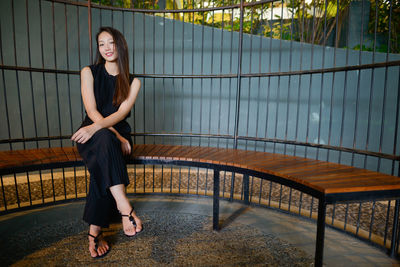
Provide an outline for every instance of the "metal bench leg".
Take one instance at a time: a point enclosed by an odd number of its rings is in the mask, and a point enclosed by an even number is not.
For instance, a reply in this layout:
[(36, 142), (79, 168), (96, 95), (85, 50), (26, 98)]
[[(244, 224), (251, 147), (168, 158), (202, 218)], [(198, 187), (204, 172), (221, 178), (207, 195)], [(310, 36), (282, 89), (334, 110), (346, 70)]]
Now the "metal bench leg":
[(243, 188), (244, 202), (247, 206), (248, 205), (250, 204), (249, 197), (249, 175), (245, 174), (243, 176)]
[(395, 209), (394, 213), (392, 235), (390, 253), (390, 257), (395, 257), (396, 253), (396, 249), (398, 241), (397, 239), (398, 231), (398, 227), (399, 211), (400, 201), (396, 199), (395, 204)]
[(214, 168), (214, 173), (213, 200), (213, 230), (219, 230), (219, 203), (220, 181), (219, 170), (215, 169)]
[(324, 200), (319, 198), (318, 211), (317, 230), (315, 260), (315, 267), (322, 266), (323, 262), (324, 239), (325, 227), (326, 206), (326, 204)]

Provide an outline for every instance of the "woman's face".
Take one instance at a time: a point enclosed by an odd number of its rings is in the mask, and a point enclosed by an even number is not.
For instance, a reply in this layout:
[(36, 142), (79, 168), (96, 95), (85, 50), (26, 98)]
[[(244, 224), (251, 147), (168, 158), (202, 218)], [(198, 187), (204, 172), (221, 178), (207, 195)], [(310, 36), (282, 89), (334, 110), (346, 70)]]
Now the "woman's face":
[(102, 57), (107, 61), (113, 62), (114, 61), (118, 58), (118, 54), (117, 51), (112, 35), (109, 33), (104, 31), (99, 34), (98, 39), (99, 51)]

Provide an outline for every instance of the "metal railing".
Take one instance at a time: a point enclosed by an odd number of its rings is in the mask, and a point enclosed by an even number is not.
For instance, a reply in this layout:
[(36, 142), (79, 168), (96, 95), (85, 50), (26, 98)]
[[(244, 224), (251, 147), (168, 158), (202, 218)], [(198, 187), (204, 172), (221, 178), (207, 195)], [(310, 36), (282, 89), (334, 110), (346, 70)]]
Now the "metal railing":
[[(73, 145), (68, 139), (80, 124), (85, 112), (79, 94), (79, 70), (92, 62), (94, 30), (97, 26), (108, 25), (118, 28), (127, 38), (131, 54), (131, 71), (142, 80), (142, 89), (130, 119), (135, 143), (158, 143), (227, 147), (258, 150), (308, 157), (364, 168), (399, 176), (400, 166), (399, 150), (400, 56), (391, 52), (391, 28), (393, 17), (393, 0), (389, 2), (387, 51), (383, 53), (377, 51), (379, 34), (377, 30), (379, 5), (369, 12), (374, 21), (372, 51), (363, 51), (366, 24), (362, 19), (358, 50), (339, 47), (339, 1), (325, 1), (325, 8), (331, 3), (336, 3), (334, 47), (329, 47), (327, 37), (317, 44), (314, 39), (309, 43), (294, 41), (296, 26), (305, 24), (307, 18), (283, 17), (285, 4), (293, 3), (284, 1), (222, 2), (222, 6), (217, 6), (215, 1), (206, 6), (201, 1), (200, 8), (164, 10), (114, 7), (91, 3), (62, 0), (14, 1), (1, 1), (3, 13), (0, 22), (0, 51), (2, 124), (0, 149), (7, 150)], [(32, 206), (85, 197), (87, 192), (88, 174), (84, 168), (77, 167), (12, 175), (1, 177), (1, 192), (0, 209), (6, 212)], [(212, 194), (212, 180), (209, 171), (194, 168), (155, 166), (129, 166), (132, 183), (128, 188), (129, 193), (162, 193), (208, 195)], [(388, 248), (392, 234), (393, 201), (336, 205), (328, 208), (328, 224)], [(284, 186), (250, 176), (250, 203), (276, 208), (312, 218), (316, 215), (317, 204), (312, 197)], [(243, 199), (243, 178), (233, 173), (223, 173), (222, 196), (230, 200)], [(322, 14), (322, 35), (327, 36), (327, 9)], [(366, 1), (361, 1), (361, 16), (366, 14)], [(180, 14), (179, 19), (167, 18), (169, 14)], [(316, 6), (309, 11), (316, 20)], [(299, 8), (305, 11), (305, 1), (300, 1)], [(350, 34), (348, 30), (344, 38), (349, 44)], [(266, 33), (260, 30), (262, 25), (270, 30)], [(217, 22), (216, 11), (223, 18)], [(285, 31), (290, 33), (289, 37), (283, 38)], [(271, 17), (265, 19), (265, 12)], [(289, 23), (289, 31), (284, 27)]]

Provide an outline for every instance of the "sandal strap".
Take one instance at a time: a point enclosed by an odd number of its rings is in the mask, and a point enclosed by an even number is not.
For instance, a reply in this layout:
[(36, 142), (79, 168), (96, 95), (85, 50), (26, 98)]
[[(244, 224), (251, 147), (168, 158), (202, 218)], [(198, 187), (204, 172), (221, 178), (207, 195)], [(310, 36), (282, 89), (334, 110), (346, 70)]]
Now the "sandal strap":
[(89, 233), (91, 232), (88, 232), (88, 236), (92, 237), (93, 239), (94, 237), (94, 242), (97, 243), (98, 243), (98, 237), (102, 235), (102, 231), (100, 231), (97, 236), (95, 236), (91, 234)]
[(133, 206), (131, 212), (127, 215), (125, 215), (121, 214), (122, 217), (132, 217), (131, 213), (134, 211), (134, 207)]
[(98, 238), (100, 238), (98, 237), (102, 235), (102, 231), (100, 231), (97, 236), (95, 236), (91, 234), (89, 233), (91, 232), (88, 232), (88, 236), (92, 237), (93, 239), (94, 237), (95, 248), (97, 252), (99, 240)]
[(132, 207), (132, 209), (130, 213), (128, 214), (130, 215), (123, 215), (121, 214), (122, 217), (128, 217), (130, 221), (133, 225), (134, 226), (136, 227), (136, 223), (132, 215), (131, 215), (134, 210), (134, 207)]

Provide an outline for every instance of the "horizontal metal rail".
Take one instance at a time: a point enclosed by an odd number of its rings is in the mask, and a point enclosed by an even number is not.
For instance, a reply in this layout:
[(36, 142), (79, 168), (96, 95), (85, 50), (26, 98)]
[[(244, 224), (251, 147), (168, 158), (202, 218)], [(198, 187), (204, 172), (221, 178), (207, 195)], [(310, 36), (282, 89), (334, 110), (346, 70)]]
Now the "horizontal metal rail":
[[(313, 74), (331, 73), (349, 71), (363, 70), (367, 69), (384, 68), (391, 67), (400, 66), (400, 60), (394, 60), (396, 61), (391, 61), (376, 63), (356, 65), (328, 68), (307, 70), (303, 70), (283, 72), (259, 73), (250, 73), (242, 74), (239, 76), (248, 78), (255, 77), (264, 77), (287, 76), (291, 76)], [(142, 74), (136, 73), (134, 74), (136, 77), (149, 78), (161, 78), (184, 79), (191, 79), (195, 78), (199, 79), (210, 78), (237, 78), (237, 74), (226, 74), (194, 75), (172, 74)], [(65, 74), (72, 74), (79, 75), (80, 71), (61, 70), (53, 69), (46, 68), (46, 69), (26, 67), (15, 66), (5, 65), (0, 65), (0, 69), (11, 70), (23, 71), (40, 72), (52, 73)]]
[[(261, 142), (270, 143), (275, 143), (308, 147), (318, 148), (337, 151), (352, 153), (369, 156), (391, 160), (400, 161), (400, 155), (396, 155), (379, 152), (369, 151), (358, 149), (328, 145), (324, 144), (319, 144), (307, 142), (303, 142), (291, 140), (286, 140), (274, 138), (267, 138), (244, 136), (237, 136), (236, 138), (239, 140), (244, 140)], [(210, 138), (217, 139), (234, 140), (236, 136), (229, 135), (201, 134), (197, 133), (131, 133), (132, 136), (174, 137), (185, 138)], [(70, 139), (72, 135), (64, 135), (60, 136), (40, 137), (24, 138), (6, 139), (0, 140), (0, 144), (5, 144), (27, 142), (45, 141), (52, 140)]]
[[(116, 7), (101, 5), (95, 3), (91, 3), (90, 6), (94, 8), (117, 11), (128, 11), (140, 13), (183, 13), (204, 12), (208, 12), (213, 11), (233, 9), (240, 8), (240, 4), (228, 5), (227, 6), (215, 7), (202, 8), (194, 9), (163, 9), (165, 10), (159, 9), (148, 9), (128, 8)], [(64, 0), (46, 0), (46, 1), (58, 3), (75, 5), (88, 7), (90, 5), (87, 3)], [(279, 2), (279, 0), (263, 0), (259, 1), (253, 2), (243, 4), (244, 7), (251, 7), (270, 3)]]

